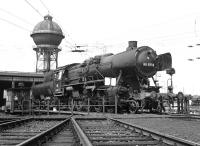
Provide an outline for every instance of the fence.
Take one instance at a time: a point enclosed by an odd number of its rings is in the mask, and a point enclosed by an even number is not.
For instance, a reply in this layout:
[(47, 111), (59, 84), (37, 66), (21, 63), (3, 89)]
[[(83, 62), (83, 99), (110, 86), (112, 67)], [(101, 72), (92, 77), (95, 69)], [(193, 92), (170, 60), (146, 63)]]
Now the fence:
[[(87, 112), (88, 114), (93, 111), (98, 112), (96, 111), (100, 112), (105, 113), (106, 111), (106, 107), (113, 107), (111, 108), (115, 110), (113, 111), (108, 111), (110, 112), (114, 112), (116, 114), (118, 112), (117, 105), (117, 97), (115, 97), (115, 104), (112, 105), (106, 104), (106, 102), (103, 97), (102, 103), (99, 105), (94, 105), (90, 104), (90, 98), (87, 99), (87, 105), (80, 105), (74, 104), (73, 99), (72, 99), (70, 104), (66, 105), (61, 103), (59, 99), (58, 102), (58, 104), (51, 104), (49, 100), (45, 101), (47, 102), (42, 102), (38, 101), (37, 104), (34, 104), (31, 100), (30, 102), (29, 113), (38, 112), (40, 115), (45, 109), (47, 113), (48, 114), (53, 113), (57, 112), (56, 113), (66, 112), (65, 111), (71, 112), (72, 115), (76, 110), (78, 112), (83, 110), (80, 109), (84, 109), (83, 111)], [(98, 110), (99, 108), (99, 111)]]
[[(90, 100), (88, 97), (87, 104), (88, 105), (78, 105), (74, 104), (73, 99), (72, 101), (69, 105), (63, 104), (58, 99), (58, 104), (51, 104), (48, 99), (46, 103), (38, 101), (37, 104), (34, 104), (32, 100), (26, 100), (22, 102), (23, 103), (19, 105), (15, 105), (13, 111), (11, 112), (21, 112), (22, 114), (26, 113), (33, 114), (33, 112), (37, 112), (40, 114), (44, 111), (48, 114), (53, 113), (70, 112), (72, 115), (75, 111), (79, 112), (80, 111), (84, 111), (88, 113), (88, 114), (93, 111), (95, 110), (95, 112), (103, 112), (101, 113), (110, 112), (117, 114), (118, 113), (117, 104), (117, 98), (115, 98), (115, 104), (111, 105), (106, 104), (106, 101), (103, 99), (101, 104), (97, 105), (92, 105), (90, 104)], [(166, 110), (166, 113), (175, 114), (175, 113), (180, 114), (193, 114), (200, 115), (200, 104), (198, 105), (191, 105), (191, 103), (189, 102), (182, 102), (184, 103), (179, 102), (176, 100), (175, 99), (173, 103), (171, 103), (167, 100), (164, 101), (164, 106)], [(109, 110), (106, 111), (107, 106), (108, 107), (112, 107), (113, 110), (109, 111)]]
[(191, 104), (191, 100), (186, 101), (188, 102), (182, 101), (182, 103), (177, 101), (177, 98), (173, 103), (169, 103), (169, 101), (165, 101), (164, 103), (165, 103), (164, 105), (167, 113), (174, 114), (191, 114), (200, 115), (200, 104), (194, 104), (196, 105)]

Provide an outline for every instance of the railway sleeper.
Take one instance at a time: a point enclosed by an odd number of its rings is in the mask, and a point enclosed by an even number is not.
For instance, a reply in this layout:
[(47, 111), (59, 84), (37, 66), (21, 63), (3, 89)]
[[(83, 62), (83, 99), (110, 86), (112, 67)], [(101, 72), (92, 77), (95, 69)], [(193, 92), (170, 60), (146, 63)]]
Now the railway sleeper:
[(77, 123), (78, 123), (84, 132), (87, 136), (92, 145), (99, 146), (125, 146), (123, 145), (130, 146), (148, 146), (152, 145), (157, 146), (186, 146), (199, 145), (188, 141), (186, 141), (159, 133), (136, 125), (131, 125), (127, 123), (123, 122), (113, 119), (107, 120), (98, 119), (86, 119), (76, 118)]
[(9, 137), (11, 136), (8, 137), (7, 135), (6, 137), (4, 136), (2, 137), (0, 137), (0, 141), (11, 140), (26, 140), (27, 138), (26, 136), (22, 137), (16, 136)]
[(17, 145), (19, 143), (23, 142), (25, 140), (19, 139), (15, 139), (11, 140), (0, 140), (0, 144), (1, 146), (4, 145)]
[(19, 132), (15, 131), (9, 132), (5, 131), (2, 133), (0, 133), (1, 136), (33, 136), (41, 132)]
[(70, 120), (69, 127), (71, 127), (70, 130), (71, 130), (73, 135), (74, 135), (75, 141), (76, 144), (80, 144), (80, 140), (78, 135), (71, 121)]
[(115, 129), (117, 128), (113, 128), (99, 129), (91, 129), (93, 128), (89, 129), (85, 129), (84, 127), (85, 131), (126, 131), (126, 129), (119, 128)]
[(103, 132), (88, 132), (90, 133), (86, 132), (85, 133), (89, 135), (98, 134), (103, 134), (107, 135), (114, 134), (112, 135), (116, 134), (114, 135), (119, 135), (123, 134), (121, 135), (126, 134), (133, 134), (128, 132), (127, 133), (123, 132), (113, 132), (109, 131), (105, 132), (101, 131)]
[[(125, 141), (127, 142), (121, 141), (113, 141), (103, 142), (105, 141), (93, 142), (93, 145), (96, 146), (142, 146), (146, 145), (144, 146), (148, 145), (148, 146), (152, 145), (156, 146), (154, 145), (159, 145), (160, 143), (159, 141), (153, 140), (151, 141)], [(164, 146), (163, 144), (162, 146)]]
[(114, 137), (114, 139), (111, 135), (110, 137), (97, 137), (99, 138), (95, 137), (90, 137), (90, 140), (99, 141), (97, 140), (102, 141), (133, 141), (131, 140), (138, 141), (149, 141), (153, 140), (151, 141), (155, 140), (153, 138), (145, 137), (134, 137), (136, 138), (130, 137)]
[(57, 133), (57, 134), (50, 138), (52, 139), (47, 142), (46, 140), (46, 143), (43, 143), (44, 146), (48, 146), (51, 145), (49, 146), (57, 145), (55, 146), (71, 145), (75, 143), (76, 143), (75, 137), (74, 136), (72, 130), (68, 129), (70, 128), (65, 127), (65, 129), (61, 129), (63, 130)]
[(122, 134), (118, 135), (120, 134), (111, 135), (107, 135), (103, 134), (99, 135), (101, 134), (95, 134), (93, 135), (89, 135), (87, 136), (94, 137), (106, 137), (104, 138), (109, 137), (115, 138), (120, 137), (120, 138), (123, 137), (131, 137), (134, 138), (142, 136), (138, 134), (136, 135), (137, 134), (132, 135)]

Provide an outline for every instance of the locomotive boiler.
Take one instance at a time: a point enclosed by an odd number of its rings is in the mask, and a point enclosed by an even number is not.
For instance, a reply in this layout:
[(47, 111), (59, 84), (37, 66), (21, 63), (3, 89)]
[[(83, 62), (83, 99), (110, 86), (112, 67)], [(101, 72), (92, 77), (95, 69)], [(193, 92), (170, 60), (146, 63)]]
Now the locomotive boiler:
[[(113, 105), (117, 98), (117, 105), (119, 109), (118, 111), (135, 112), (139, 110), (139, 109), (148, 108), (152, 109), (154, 107), (149, 104), (149, 99), (153, 100), (153, 96), (159, 92), (159, 87), (153, 77), (158, 71), (162, 71), (166, 69), (171, 68), (172, 64), (172, 59), (170, 53), (160, 54), (162, 55), (157, 55), (155, 50), (147, 46), (137, 47), (137, 41), (130, 41), (127, 49), (123, 52), (116, 54), (110, 54), (112, 53), (96, 56), (85, 61), (82, 63), (76, 63), (68, 65), (61, 67), (54, 71), (52, 71), (45, 76), (45, 80), (43, 84), (34, 86), (32, 89), (32, 92), (35, 98), (39, 98), (43, 93), (43, 96), (49, 96), (59, 98), (67, 104), (71, 104), (72, 98), (76, 106), (77, 110), (82, 110), (87, 103), (89, 97), (91, 105), (98, 105), (95, 107), (92, 109), (97, 111), (101, 110), (102, 100), (108, 105)], [(154, 80), (154, 85), (152, 86), (149, 81), (150, 77)], [(107, 109), (113, 111), (113, 107), (108, 106)]]

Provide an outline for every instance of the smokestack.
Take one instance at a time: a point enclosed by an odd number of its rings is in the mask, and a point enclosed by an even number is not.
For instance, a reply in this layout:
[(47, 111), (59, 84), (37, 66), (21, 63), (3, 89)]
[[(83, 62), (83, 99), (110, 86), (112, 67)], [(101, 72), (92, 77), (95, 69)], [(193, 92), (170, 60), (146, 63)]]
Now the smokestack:
[(126, 50), (129, 51), (127, 50), (132, 50), (137, 48), (137, 41), (129, 41), (128, 44), (128, 46)]

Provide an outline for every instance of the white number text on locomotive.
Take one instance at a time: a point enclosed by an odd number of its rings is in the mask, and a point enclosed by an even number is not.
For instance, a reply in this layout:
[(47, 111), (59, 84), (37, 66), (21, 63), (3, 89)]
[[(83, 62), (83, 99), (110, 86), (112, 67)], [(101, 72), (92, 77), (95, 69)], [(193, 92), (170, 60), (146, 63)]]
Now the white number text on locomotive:
[(149, 63), (143, 63), (143, 66), (148, 67), (154, 67), (154, 63), (147, 62)]

